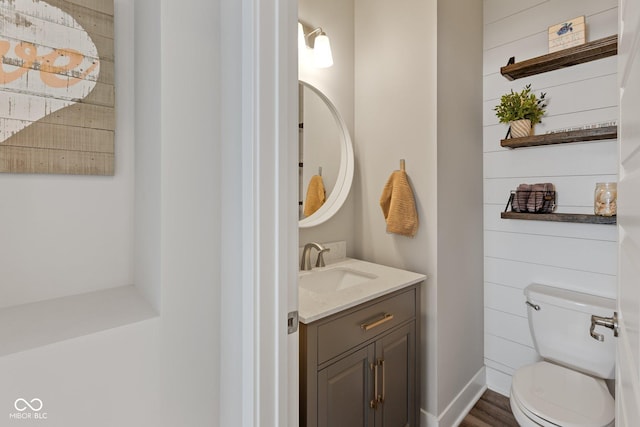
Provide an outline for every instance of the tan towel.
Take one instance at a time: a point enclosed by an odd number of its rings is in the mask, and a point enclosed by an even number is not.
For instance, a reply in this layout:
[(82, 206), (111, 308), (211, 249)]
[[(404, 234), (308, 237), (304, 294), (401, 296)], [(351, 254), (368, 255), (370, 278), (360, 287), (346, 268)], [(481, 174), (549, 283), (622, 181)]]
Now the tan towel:
[(305, 217), (309, 216), (316, 212), (324, 203), (326, 200), (326, 193), (321, 175), (315, 175), (311, 177), (307, 191), (306, 198), (304, 205), (304, 213)]
[(380, 204), (387, 224), (386, 228), (387, 232), (412, 237), (417, 233), (418, 227), (418, 217), (413, 192), (408, 181), (406, 172), (402, 170), (396, 170), (390, 176), (383, 190), (380, 200)]
[(551, 191), (553, 191), (553, 183), (538, 183), (531, 185), (531, 191), (526, 205), (527, 211), (533, 213), (542, 212), (544, 207), (545, 196)]
[(512, 202), (512, 210), (516, 212), (527, 212), (527, 205), (531, 191), (531, 184), (520, 184), (517, 188), (514, 198)]

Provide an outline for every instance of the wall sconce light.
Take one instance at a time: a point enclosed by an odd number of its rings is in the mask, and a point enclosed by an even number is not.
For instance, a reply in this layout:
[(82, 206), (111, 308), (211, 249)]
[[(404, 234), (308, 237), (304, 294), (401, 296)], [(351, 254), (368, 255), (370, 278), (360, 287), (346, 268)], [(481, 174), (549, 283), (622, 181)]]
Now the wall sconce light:
[[(299, 21), (298, 26), (298, 41), (299, 55), (303, 55), (306, 50), (311, 50), (312, 64), (318, 68), (325, 68), (333, 66), (333, 61), (329, 38), (323, 31), (322, 28), (318, 27), (305, 35), (303, 26)], [(313, 47), (310, 45), (313, 37)]]

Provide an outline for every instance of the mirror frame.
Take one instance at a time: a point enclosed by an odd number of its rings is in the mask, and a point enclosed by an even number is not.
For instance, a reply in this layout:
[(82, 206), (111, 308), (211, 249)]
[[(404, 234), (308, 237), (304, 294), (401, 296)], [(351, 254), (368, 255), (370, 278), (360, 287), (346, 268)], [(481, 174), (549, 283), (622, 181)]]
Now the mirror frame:
[(308, 217), (299, 220), (299, 228), (305, 228), (313, 227), (323, 223), (330, 219), (343, 205), (350, 192), (354, 173), (354, 155), (352, 141), (347, 126), (333, 103), (319, 89), (307, 82), (299, 79), (299, 83), (310, 89), (320, 97), (326, 104), (334, 118), (340, 134), (340, 164), (335, 185), (324, 204), (318, 210)]

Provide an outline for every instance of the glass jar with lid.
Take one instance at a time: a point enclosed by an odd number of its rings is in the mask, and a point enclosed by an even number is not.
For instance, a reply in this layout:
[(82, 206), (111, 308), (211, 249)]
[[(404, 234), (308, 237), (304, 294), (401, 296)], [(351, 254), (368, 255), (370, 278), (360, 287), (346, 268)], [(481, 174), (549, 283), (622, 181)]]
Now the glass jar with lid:
[(594, 211), (595, 215), (606, 216), (615, 216), (617, 213), (617, 183), (597, 183), (594, 195)]

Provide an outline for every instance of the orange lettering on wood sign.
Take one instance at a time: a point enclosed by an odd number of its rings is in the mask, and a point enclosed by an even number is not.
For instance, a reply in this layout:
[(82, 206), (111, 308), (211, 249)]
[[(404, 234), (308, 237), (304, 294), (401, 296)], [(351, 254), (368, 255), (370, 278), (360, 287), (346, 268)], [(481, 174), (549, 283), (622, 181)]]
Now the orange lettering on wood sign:
[[(55, 49), (51, 52), (45, 55), (37, 56), (37, 48), (32, 44), (25, 42), (18, 43), (14, 50), (16, 55), (22, 60), (22, 66), (13, 71), (9, 72), (5, 72), (4, 68), (4, 58), (9, 51), (10, 47), (10, 43), (4, 40), (0, 40), (0, 55), (3, 59), (2, 63), (0, 63), (0, 84), (7, 84), (20, 78), (31, 69), (38, 69), (40, 77), (44, 84), (50, 87), (56, 88), (72, 86), (83, 80), (97, 68), (99, 62), (96, 60), (84, 71), (76, 69), (82, 63), (84, 56), (78, 51), (71, 49)], [(66, 60), (66, 63), (60, 65), (59, 62)]]
[(15, 49), (16, 55), (20, 57), (23, 61), (23, 66), (11, 72), (4, 72), (4, 57), (9, 51), (10, 47), (10, 43), (4, 40), (0, 40), (0, 55), (3, 59), (2, 64), (0, 64), (0, 84), (7, 84), (18, 79), (29, 70), (36, 58), (36, 50), (33, 45), (25, 42), (18, 44)]

